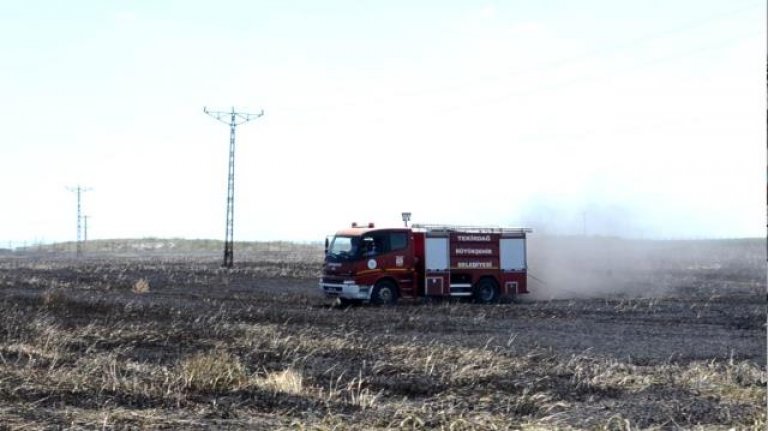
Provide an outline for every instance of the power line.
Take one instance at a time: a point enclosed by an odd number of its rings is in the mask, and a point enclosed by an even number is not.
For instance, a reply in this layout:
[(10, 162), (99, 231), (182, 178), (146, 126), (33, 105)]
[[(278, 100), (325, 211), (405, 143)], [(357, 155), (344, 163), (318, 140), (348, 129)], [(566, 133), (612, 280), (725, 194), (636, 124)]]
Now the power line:
[(227, 204), (225, 241), (223, 267), (228, 268), (233, 268), (233, 230), (234, 208), (234, 177), (235, 155), (235, 132), (237, 126), (253, 120), (260, 117), (264, 114), (263, 110), (257, 114), (253, 114), (236, 112), (233, 106), (231, 112), (219, 111), (210, 111), (204, 107), (203, 111), (210, 116), (230, 126), (230, 141), (229, 150)]
[(76, 255), (78, 258), (82, 256), (83, 246), (81, 239), (82, 227), (81, 196), (85, 192), (93, 190), (90, 188), (79, 185), (75, 187), (69, 187), (67, 188), (69, 191), (76, 192), (77, 200), (77, 218), (76, 251)]

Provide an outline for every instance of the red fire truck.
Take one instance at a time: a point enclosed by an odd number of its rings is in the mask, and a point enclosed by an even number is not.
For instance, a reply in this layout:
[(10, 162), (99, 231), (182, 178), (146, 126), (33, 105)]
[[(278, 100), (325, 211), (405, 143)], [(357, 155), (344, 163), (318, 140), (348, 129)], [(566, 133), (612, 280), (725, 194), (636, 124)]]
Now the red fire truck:
[(343, 303), (366, 302), (377, 304), (394, 304), (399, 298), (410, 299), (433, 297), (472, 297), (480, 303), (494, 302), (501, 297), (527, 293), (526, 234), (532, 230), (525, 228), (474, 227), (439, 225), (415, 225), (411, 228), (376, 228), (372, 223), (361, 227), (353, 223), (351, 228), (338, 231), (331, 240), (326, 240), (325, 260), (319, 287), (328, 297), (336, 297)]

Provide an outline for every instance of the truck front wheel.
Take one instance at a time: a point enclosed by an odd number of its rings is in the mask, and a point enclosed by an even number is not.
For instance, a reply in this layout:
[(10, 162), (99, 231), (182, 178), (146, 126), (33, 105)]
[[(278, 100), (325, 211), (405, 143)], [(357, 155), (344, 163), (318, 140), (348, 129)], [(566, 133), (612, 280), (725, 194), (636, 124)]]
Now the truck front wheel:
[(486, 304), (495, 302), (498, 298), (499, 294), (498, 286), (494, 280), (489, 278), (482, 278), (477, 284), (474, 291), (474, 296), (476, 301), (480, 303)]
[(371, 303), (378, 305), (392, 305), (396, 303), (397, 299), (397, 287), (390, 281), (384, 280), (379, 282), (375, 285), (371, 295)]

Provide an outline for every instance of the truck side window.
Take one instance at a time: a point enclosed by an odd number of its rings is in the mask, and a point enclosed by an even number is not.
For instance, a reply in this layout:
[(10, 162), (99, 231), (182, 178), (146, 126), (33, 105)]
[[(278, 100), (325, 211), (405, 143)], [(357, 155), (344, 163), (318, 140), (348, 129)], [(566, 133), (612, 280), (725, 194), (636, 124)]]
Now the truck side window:
[(389, 246), (388, 235), (384, 233), (376, 232), (370, 234), (363, 237), (362, 241), (364, 245), (363, 247), (364, 255), (368, 256), (378, 255), (389, 252)]
[(390, 234), (390, 240), (391, 250), (397, 250), (402, 249), (407, 247), (407, 241), (408, 243), (407, 233), (401, 232), (396, 232)]
[(363, 256), (371, 256), (377, 254), (379, 251), (377, 246), (375, 243), (374, 238), (370, 237), (371, 236), (367, 236), (362, 238), (361, 243), (361, 252)]
[(373, 235), (374, 245), (376, 249), (377, 254), (387, 253), (389, 250), (387, 239), (385, 235), (378, 233)]

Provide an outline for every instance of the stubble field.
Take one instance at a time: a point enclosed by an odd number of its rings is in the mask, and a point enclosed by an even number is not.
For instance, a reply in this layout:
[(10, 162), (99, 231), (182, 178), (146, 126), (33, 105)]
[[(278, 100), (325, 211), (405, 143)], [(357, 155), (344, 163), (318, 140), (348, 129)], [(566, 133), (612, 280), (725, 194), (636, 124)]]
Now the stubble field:
[(218, 256), (172, 254), (93, 255), (77, 260), (53, 253), (0, 256), (0, 429), (452, 429), (764, 429), (766, 425), (766, 328), (765, 243), (759, 240), (659, 242), (544, 238), (530, 241), (531, 296), (493, 306), (454, 301), (340, 308), (321, 296), (316, 286), (322, 252), (311, 246), (297, 252), (236, 254), (237, 268), (230, 271), (218, 268)]

